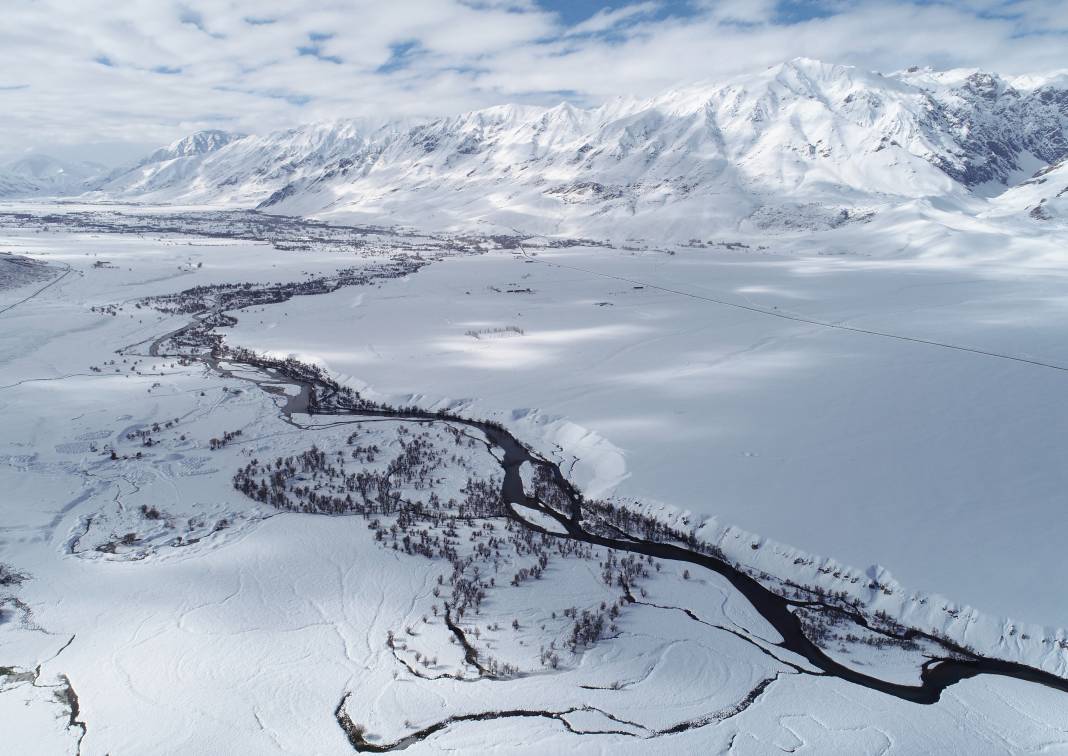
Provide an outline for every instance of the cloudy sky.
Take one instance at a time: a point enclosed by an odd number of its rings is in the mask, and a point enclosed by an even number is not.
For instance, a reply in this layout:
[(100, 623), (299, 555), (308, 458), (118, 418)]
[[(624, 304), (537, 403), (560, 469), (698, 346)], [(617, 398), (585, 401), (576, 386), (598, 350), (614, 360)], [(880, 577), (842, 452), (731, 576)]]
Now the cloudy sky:
[(687, 82), (721, 79), (800, 55), (887, 71), (914, 65), (978, 66), (1010, 73), (1068, 68), (1068, 0), (301, 0), (5, 0), (0, 42), (0, 157), (36, 151), (114, 161), (204, 127), (255, 133), (317, 119), (445, 114), (505, 102), (555, 103), (564, 99), (590, 105), (617, 94), (647, 95)]

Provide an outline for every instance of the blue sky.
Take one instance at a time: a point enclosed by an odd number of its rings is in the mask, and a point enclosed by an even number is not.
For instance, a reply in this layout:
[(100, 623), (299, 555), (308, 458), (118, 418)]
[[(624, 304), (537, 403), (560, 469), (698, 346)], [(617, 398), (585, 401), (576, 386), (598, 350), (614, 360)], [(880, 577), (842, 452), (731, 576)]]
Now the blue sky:
[[(616, 10), (635, 3), (631, 0), (538, 0), (538, 5), (559, 15), (563, 23), (570, 25), (579, 23), (604, 10)], [(781, 22), (794, 23), (814, 18), (824, 17), (832, 13), (831, 8), (841, 6), (841, 3), (825, 3), (818, 0), (780, 0), (776, 4), (776, 14)], [(684, 0), (665, 0), (653, 15), (660, 18), (669, 17), (686, 18), (700, 14), (701, 5)]]
[(648, 96), (694, 82), (722, 82), (800, 55), (887, 72), (912, 66), (978, 67), (1010, 74), (1068, 68), (1068, 0), (391, 0), (123, 0), (5, 0), (0, 46), (0, 159), (45, 148), (98, 156), (109, 152), (100, 145), (159, 144), (204, 127), (255, 132), (316, 120), (356, 117), (372, 119), (447, 114), (508, 102), (554, 104), (565, 98), (584, 106), (618, 95)]
[[(847, 0), (774, 0), (774, 17), (778, 22), (787, 24), (828, 17), (841, 12), (849, 12), (851, 8), (861, 4)], [(570, 25), (579, 23), (604, 10), (614, 10), (635, 4), (635, 0), (536, 0), (539, 6), (557, 14), (563, 23)], [(912, 0), (913, 4), (933, 6), (939, 5), (970, 9), (978, 16), (999, 17), (1014, 17), (1027, 14), (1032, 6), (1043, 3), (1033, 3), (1028, 0), (995, 0), (970, 2), (966, 0)], [(712, 3), (689, 0), (662, 0), (655, 15), (662, 18), (671, 16), (681, 18), (700, 16), (702, 8), (706, 8)], [(754, 0), (754, 5), (760, 5), (759, 0)]]
[[(604, 9), (612, 9), (627, 5), (627, 0), (539, 0), (539, 5), (558, 14), (563, 22), (570, 25), (583, 21)], [(670, 2), (665, 5), (681, 9), (686, 7), (686, 3), (678, 2)]]
[[(542, 7), (557, 14), (564, 24), (573, 25), (586, 20), (601, 11), (618, 9), (635, 4), (629, 0), (538, 0), (538, 4)], [(682, 0), (669, 0), (660, 4), (661, 8), (656, 14), (662, 17), (670, 15), (681, 16), (691, 15), (694, 11), (693, 6)]]

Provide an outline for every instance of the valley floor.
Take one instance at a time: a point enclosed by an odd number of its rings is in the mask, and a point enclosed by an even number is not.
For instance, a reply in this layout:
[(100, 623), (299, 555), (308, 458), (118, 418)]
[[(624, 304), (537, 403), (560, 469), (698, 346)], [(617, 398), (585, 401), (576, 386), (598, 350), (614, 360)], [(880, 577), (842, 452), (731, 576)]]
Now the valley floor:
[(630, 251), (593, 248), (541, 249), (527, 245), (525, 255), (509, 251), (451, 259), (373, 291), (347, 290), (241, 319), (226, 338), (256, 350), (311, 360), (381, 397), (433, 407), (461, 405), (472, 414), (502, 420), (548, 452), (557, 447), (586, 493), (664, 503), (853, 565), (883, 564), (909, 588), (935, 592), (1018, 621), (1068, 626), (1068, 605), (1053, 576), (1063, 568), (1063, 541), (1056, 527), (1068, 482), (1061, 441), (1068, 430), (1068, 404), (1061, 400), (1068, 376), (1068, 300), (1064, 273), (1045, 271), (1005, 278), (997, 270), (846, 257), (799, 257), (744, 250)]
[[(1068, 640), (1060, 589), (1065, 409), (1059, 394), (1068, 374), (1064, 277), (1056, 268), (1008, 271), (996, 265), (807, 254), (746, 240), (731, 247), (636, 249), (336, 231), (309, 245), (294, 242), (307, 228), (255, 232), (223, 214), (159, 229), (4, 216), (0, 253), (0, 414), (0, 598), (0, 725), (18, 753), (350, 753), (354, 750), (804, 753), (1068, 753)], [(938, 665), (1002, 660), (1049, 673), (1037, 681), (986, 672), (948, 686), (929, 706), (843, 679), (797, 651), (723, 573), (565, 538), (550, 511), (497, 509), (500, 455), (486, 434), (461, 422), (310, 415), (293, 382), (229, 353), (207, 362), (180, 340), (194, 304), (244, 294), (218, 285), (246, 283), (254, 293), (285, 284), (285, 296), (198, 311), (208, 333), (267, 357), (311, 363), (365, 399), (497, 421), (565, 474), (589, 498), (650, 516), (756, 580), (797, 602), (791, 610), (821, 655), (876, 679), (914, 688)], [(527, 462), (523, 488), (554, 496)]]

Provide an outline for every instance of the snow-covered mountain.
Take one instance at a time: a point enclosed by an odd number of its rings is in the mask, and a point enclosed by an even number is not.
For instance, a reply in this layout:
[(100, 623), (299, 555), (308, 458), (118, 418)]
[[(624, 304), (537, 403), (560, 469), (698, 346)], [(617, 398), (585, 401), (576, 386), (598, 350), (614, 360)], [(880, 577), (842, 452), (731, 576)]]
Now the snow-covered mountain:
[(96, 186), (99, 179), (105, 172), (104, 166), (90, 162), (79, 162), (61, 161), (46, 155), (35, 154), (20, 159), (0, 167), (0, 197), (15, 197), (80, 194)]
[(1033, 176), (1010, 189), (996, 199), (994, 214), (1020, 215), (1025, 213), (1034, 220), (1046, 223), (1068, 224), (1068, 157), (1039, 170)]
[(113, 187), (121, 187), (122, 194), (152, 194), (186, 186), (195, 179), (198, 168), (206, 157), (230, 143), (243, 139), (244, 135), (217, 130), (207, 130), (194, 133), (157, 150), (131, 167), (118, 168), (101, 180), (96, 189), (109, 192)]
[(1062, 79), (1032, 76), (1007, 79), (979, 71), (912, 69), (891, 76), (802, 58), (722, 84), (693, 86), (646, 100), (618, 99), (596, 108), (500, 106), (446, 118), (378, 124), (362, 121), (325, 122), (255, 137), (203, 131), (156, 153), (131, 170), (111, 175), (97, 190), (111, 198), (193, 203), (235, 203), (287, 214), (339, 214), (443, 228), (480, 222), (546, 232), (629, 233), (656, 227), (657, 235), (686, 237), (724, 226), (767, 230), (834, 226), (903, 200), (940, 196), (966, 202), (1000, 193), (1068, 155), (1068, 91)]
[(214, 151), (243, 136), (219, 130), (203, 130), (178, 140), (166, 147), (159, 149), (141, 161), (140, 165), (163, 163), (175, 159), (202, 156)]
[(937, 107), (934, 123), (943, 131), (954, 136), (956, 149), (948, 154), (935, 156), (932, 161), (956, 179), (972, 188), (987, 184), (996, 191), (1030, 176), (1035, 170), (1062, 159), (1068, 152), (1068, 82), (1062, 77), (1017, 77), (1014, 84), (995, 75), (973, 70), (959, 70), (939, 73), (928, 70), (911, 69), (898, 76), (901, 80), (929, 92)]

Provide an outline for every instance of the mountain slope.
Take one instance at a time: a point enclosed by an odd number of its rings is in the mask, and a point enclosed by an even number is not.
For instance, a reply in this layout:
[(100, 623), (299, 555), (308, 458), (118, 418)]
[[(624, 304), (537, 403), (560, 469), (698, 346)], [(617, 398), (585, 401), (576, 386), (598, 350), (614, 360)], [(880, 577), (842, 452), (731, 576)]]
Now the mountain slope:
[(643, 101), (619, 99), (597, 108), (501, 106), (447, 118), (375, 124), (360, 120), (316, 124), (260, 136), (237, 137), (216, 132), (185, 149), (177, 143), (102, 184), (99, 191), (112, 198), (194, 203), (236, 203), (288, 214), (345, 214), (381, 221), (453, 228), (478, 222), (542, 232), (649, 234), (684, 238), (724, 227), (775, 230), (830, 227), (866, 215), (873, 208), (934, 195), (964, 202), (995, 193), (1068, 154), (1068, 89), (1033, 77), (1033, 89), (1018, 89), (1003, 78), (980, 72), (914, 70), (889, 76), (801, 58), (721, 85), (692, 86)]
[(35, 154), (0, 167), (0, 197), (14, 197), (79, 194), (94, 187), (98, 179), (105, 171), (103, 166), (89, 162), (77, 162), (61, 161), (46, 155)]
[(1035, 221), (1043, 223), (1062, 224), (1068, 223), (1068, 159), (1064, 159), (1056, 163), (1040, 170), (1032, 177), (1007, 191), (995, 200), (993, 215), (1026, 215)]
[(120, 193), (124, 195), (142, 195), (177, 190), (197, 181), (197, 175), (204, 159), (227, 145), (245, 137), (218, 130), (207, 130), (194, 133), (154, 152), (130, 168), (119, 168), (102, 180), (96, 188), (103, 191)]
[(1038, 82), (1032, 90), (1020, 90), (998, 76), (978, 71), (952, 71), (939, 73), (911, 70), (900, 75), (901, 80), (929, 92), (938, 108), (935, 114), (943, 131), (957, 135), (957, 149), (934, 158), (935, 164), (957, 180), (971, 187), (987, 184), (995, 191), (1026, 177), (1043, 165), (1058, 161), (1068, 154), (1068, 90), (1063, 83)]

